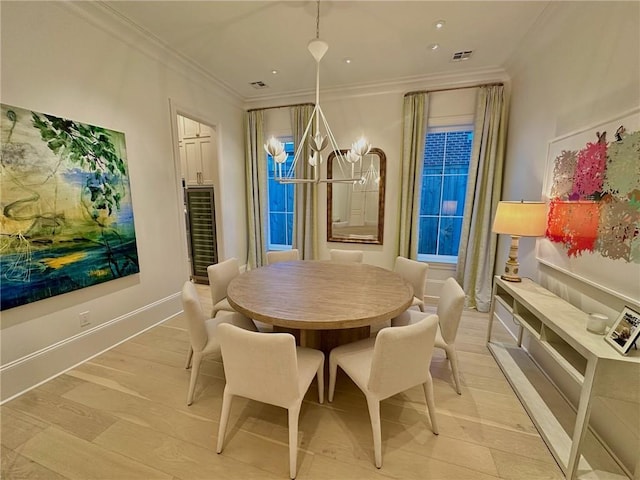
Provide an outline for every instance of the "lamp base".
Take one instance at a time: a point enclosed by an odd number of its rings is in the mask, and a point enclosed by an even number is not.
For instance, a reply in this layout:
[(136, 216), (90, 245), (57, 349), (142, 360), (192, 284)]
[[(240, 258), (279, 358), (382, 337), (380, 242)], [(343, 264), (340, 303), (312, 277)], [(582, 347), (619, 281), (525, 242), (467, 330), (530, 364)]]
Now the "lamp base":
[(505, 263), (505, 273), (500, 277), (504, 280), (512, 282), (521, 282), (522, 280), (518, 274), (519, 268), (519, 263), (511, 258)]
[(506, 281), (515, 282), (520, 282), (522, 281), (521, 277), (517, 276), (512, 276), (504, 274), (500, 278)]
[(505, 264), (505, 273), (500, 277), (504, 280), (512, 282), (521, 282), (522, 280), (520, 276), (518, 275), (519, 271), (519, 263), (517, 259), (518, 254), (518, 250), (519, 236), (512, 236), (512, 239), (510, 248), (509, 257)]

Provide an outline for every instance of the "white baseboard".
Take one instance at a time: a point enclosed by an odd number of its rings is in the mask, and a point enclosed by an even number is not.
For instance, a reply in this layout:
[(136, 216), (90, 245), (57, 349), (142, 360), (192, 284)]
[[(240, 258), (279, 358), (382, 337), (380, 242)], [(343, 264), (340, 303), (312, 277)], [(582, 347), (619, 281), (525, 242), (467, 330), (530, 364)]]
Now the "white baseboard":
[(179, 292), (102, 324), (69, 338), (6, 364), (0, 367), (0, 405), (22, 394), (133, 337), (173, 317), (182, 311)]

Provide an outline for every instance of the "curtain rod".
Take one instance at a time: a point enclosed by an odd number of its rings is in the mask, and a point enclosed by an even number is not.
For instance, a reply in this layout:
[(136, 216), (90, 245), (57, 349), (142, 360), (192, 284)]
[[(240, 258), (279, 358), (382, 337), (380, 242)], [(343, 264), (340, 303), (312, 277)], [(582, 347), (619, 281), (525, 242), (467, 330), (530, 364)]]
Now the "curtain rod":
[(450, 91), (466, 89), (494, 86), (504, 86), (504, 82), (495, 82), (497, 83), (480, 84), (471, 86), (459, 87), (444, 88), (428, 90), (411, 91), (404, 94), (405, 97), (409, 95), (423, 93), (430, 93), (446, 91)]
[(246, 110), (246, 112), (249, 112), (261, 110), (274, 109), (302, 106), (315, 106), (315, 104), (310, 102), (306, 102), (308, 103), (291, 104), (287, 105), (281, 105), (269, 107), (259, 108), (255, 108)]

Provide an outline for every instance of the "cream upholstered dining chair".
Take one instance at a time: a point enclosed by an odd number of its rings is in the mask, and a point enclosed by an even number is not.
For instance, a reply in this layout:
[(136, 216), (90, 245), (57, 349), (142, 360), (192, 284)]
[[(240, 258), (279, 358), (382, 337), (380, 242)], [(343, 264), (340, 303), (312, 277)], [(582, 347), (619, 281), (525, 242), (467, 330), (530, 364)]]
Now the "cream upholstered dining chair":
[(394, 267), (393, 271), (399, 274), (413, 286), (414, 296), (411, 307), (415, 306), (419, 307), (420, 311), (424, 312), (424, 299), (426, 287), (426, 283), (429, 265), (426, 263), (413, 260), (400, 256), (398, 256), (395, 261)]
[(237, 312), (230, 312), (222, 314), (214, 319), (208, 319), (203, 311), (195, 285), (188, 280), (182, 287), (182, 302), (187, 324), (191, 347), (191, 353), (188, 359), (186, 369), (191, 365), (191, 375), (187, 398), (187, 405), (192, 405), (196, 383), (201, 361), (208, 354), (220, 352), (220, 345), (216, 337), (216, 327), (222, 323), (231, 323), (243, 329), (256, 331), (255, 324), (245, 316)]
[(218, 328), (218, 336), (221, 345), (226, 384), (224, 389), (216, 452), (221, 454), (233, 396), (237, 395), (250, 399), (288, 409), (289, 445), (289, 460), (290, 476), (293, 480), (296, 475), (298, 438), (298, 420), (303, 399), (314, 377), (317, 376), (319, 402), (323, 404), (324, 394), (324, 355), (321, 351), (303, 347), (296, 347), (293, 335), (286, 333), (277, 333), (269, 334), (249, 332), (228, 324), (221, 324)]
[[(437, 313), (439, 321), (435, 342), (435, 347), (444, 349), (450, 364), (455, 385), (456, 392), (461, 395), (460, 381), (457, 354), (455, 347), (455, 341), (465, 302), (465, 294), (463, 290), (454, 278), (450, 277), (444, 283), (441, 292), (437, 307)], [(398, 326), (407, 325), (413, 321), (407, 311), (390, 321), (392, 326)]]
[(230, 258), (230, 259), (214, 264), (208, 266), (207, 271), (213, 307), (211, 317), (215, 317), (219, 311), (228, 311), (233, 312), (235, 311), (228, 302), (227, 298), (227, 289), (229, 284), (234, 278), (240, 274), (239, 265), (236, 258)]
[(299, 249), (289, 249), (291, 250), (275, 251), (271, 251), (267, 252), (266, 256), (268, 265), (280, 262), (291, 261), (299, 260)]
[(418, 385), (422, 385), (427, 403), (433, 433), (438, 434), (433, 393), (433, 383), (429, 369), (437, 327), (437, 316), (425, 314), (414, 310), (409, 313), (416, 322), (408, 326), (383, 328), (376, 337), (339, 346), (331, 350), (329, 362), (329, 401), (333, 401), (338, 365), (350, 377), (366, 396), (372, 427), (374, 446), (375, 466), (381, 469), (382, 459), (380, 413), (380, 401)]
[[(239, 266), (236, 258), (230, 258), (230, 259), (214, 264), (208, 266), (207, 271), (213, 308), (212, 307), (211, 318), (213, 318), (220, 312), (236, 312), (227, 300), (226, 295), (228, 285), (232, 279), (239, 275)], [(190, 346), (188, 353), (185, 368), (190, 367), (193, 354), (193, 350)]]
[(351, 250), (329, 249), (330, 257), (332, 261), (341, 262), (341, 263), (352, 262), (362, 263), (363, 259), (363, 251), (359, 250)]

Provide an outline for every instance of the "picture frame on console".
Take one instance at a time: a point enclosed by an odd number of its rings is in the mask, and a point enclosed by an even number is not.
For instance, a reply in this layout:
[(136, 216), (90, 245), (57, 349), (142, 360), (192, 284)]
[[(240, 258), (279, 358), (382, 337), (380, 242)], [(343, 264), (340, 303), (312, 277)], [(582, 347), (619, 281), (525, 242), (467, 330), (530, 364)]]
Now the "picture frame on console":
[(605, 340), (613, 346), (618, 351), (624, 355), (628, 353), (640, 336), (640, 314), (626, 306), (622, 311), (609, 331), (605, 336)]

